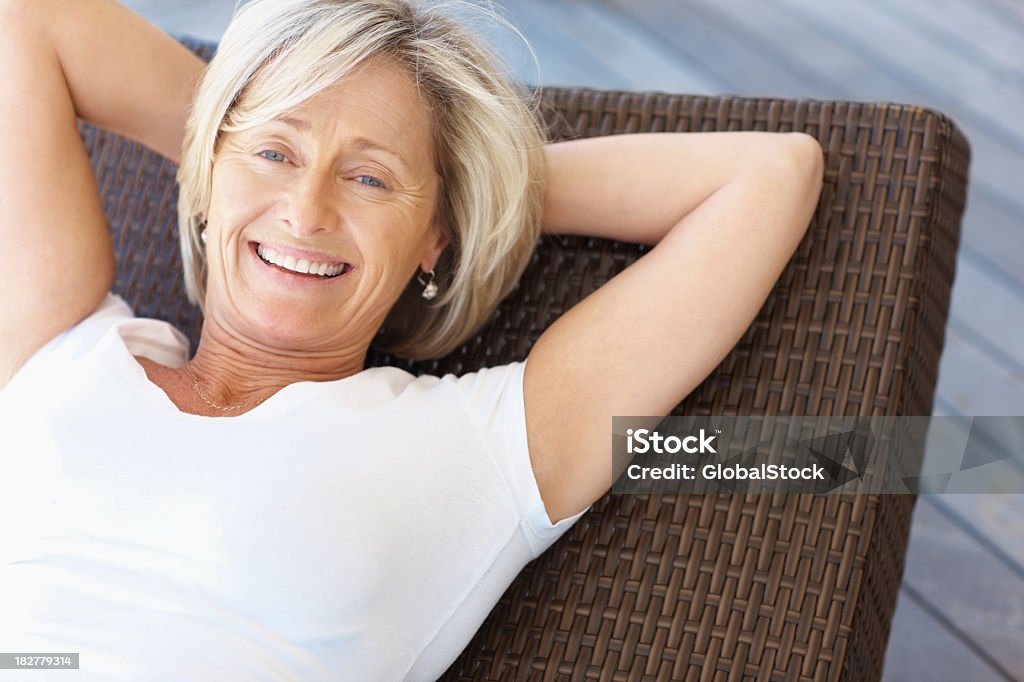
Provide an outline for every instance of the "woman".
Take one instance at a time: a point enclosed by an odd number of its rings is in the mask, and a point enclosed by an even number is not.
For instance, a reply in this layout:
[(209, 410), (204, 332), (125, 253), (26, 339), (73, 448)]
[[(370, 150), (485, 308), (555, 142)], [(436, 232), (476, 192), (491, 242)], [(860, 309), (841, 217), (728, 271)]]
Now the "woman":
[[(751, 322), (807, 227), (821, 184), (821, 149), (808, 136), (749, 133), (641, 135), (547, 145), (526, 103), (469, 33), (433, 7), (412, 7), (404, 0), (255, 0), (238, 11), (209, 69), (177, 43), (109, 0), (4, 0), (0, 123), (6, 132), (7, 163), (0, 167), (0, 237), (8, 262), (0, 309), (0, 432), (5, 433), (0, 515), (16, 520), (0, 534), (0, 642), (6, 651), (80, 651), (82, 679), (435, 679), (454, 660), (515, 574), (569, 528), (611, 485), (609, 428), (612, 415), (665, 415), (719, 363)], [(187, 288), (205, 313), (201, 341), (192, 358), (180, 333), (160, 321), (138, 319), (110, 290), (115, 264), (96, 189), (75, 125), (75, 116), (141, 141), (181, 165), (179, 214)], [(366, 352), (382, 328), (386, 343), (410, 357), (439, 355), (455, 347), (484, 321), (524, 268), (538, 231), (631, 240), (657, 247), (546, 330), (525, 361), (456, 377), (414, 377), (395, 368), (362, 369)], [(415, 310), (395, 306), (410, 285), (422, 292)]]

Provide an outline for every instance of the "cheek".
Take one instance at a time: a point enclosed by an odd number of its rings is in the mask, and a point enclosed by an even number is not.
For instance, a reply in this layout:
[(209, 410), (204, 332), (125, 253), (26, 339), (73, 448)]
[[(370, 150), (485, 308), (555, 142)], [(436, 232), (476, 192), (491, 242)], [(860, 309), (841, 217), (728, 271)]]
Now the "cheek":
[(369, 287), (378, 295), (385, 297), (397, 297), (404, 289), (419, 263), (418, 255), (413, 247), (413, 241), (407, 230), (393, 229), (395, 225), (388, 226), (379, 221), (374, 224), (374, 229), (353, 229), (351, 233), (355, 250), (359, 253), (362, 261), (364, 285)]
[(270, 204), (273, 190), (268, 183), (250, 174), (224, 172), (219, 174), (215, 173), (212, 184), (210, 212), (210, 219), (222, 228), (230, 231), (249, 223), (266, 210)]

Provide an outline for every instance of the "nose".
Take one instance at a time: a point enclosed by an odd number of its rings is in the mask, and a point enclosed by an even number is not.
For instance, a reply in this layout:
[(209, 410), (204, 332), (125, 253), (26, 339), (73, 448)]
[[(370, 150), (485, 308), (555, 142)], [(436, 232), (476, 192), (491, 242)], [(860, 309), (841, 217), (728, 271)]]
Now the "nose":
[(284, 218), (292, 234), (298, 237), (308, 237), (335, 231), (338, 227), (340, 218), (335, 174), (327, 170), (308, 167), (289, 184), (286, 200), (286, 209)]

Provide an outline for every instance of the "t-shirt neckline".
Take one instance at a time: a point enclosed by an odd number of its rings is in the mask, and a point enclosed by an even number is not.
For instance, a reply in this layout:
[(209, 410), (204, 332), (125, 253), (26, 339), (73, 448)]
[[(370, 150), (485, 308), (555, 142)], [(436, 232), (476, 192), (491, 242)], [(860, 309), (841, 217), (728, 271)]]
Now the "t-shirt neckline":
[[(202, 415), (191, 413), (180, 409), (160, 386), (152, 381), (130, 346), (133, 341), (125, 337), (124, 325), (117, 325), (114, 331), (116, 344), (127, 371), (127, 378), (135, 383), (140, 384), (149, 395), (165, 409), (185, 418), (205, 420), (230, 420), (255, 421), (279, 415), (295, 409), (299, 404), (315, 397), (317, 392), (332, 390), (344, 384), (357, 384), (362, 382), (363, 378), (383, 368), (368, 368), (347, 377), (324, 382), (300, 381), (285, 386), (251, 409), (240, 414), (220, 416)], [(138, 354), (166, 367), (176, 367), (160, 361), (170, 359), (176, 354), (167, 351), (156, 359), (145, 353)], [(140, 318), (135, 318), (132, 322), (137, 322)], [(175, 356), (174, 361), (182, 359)]]

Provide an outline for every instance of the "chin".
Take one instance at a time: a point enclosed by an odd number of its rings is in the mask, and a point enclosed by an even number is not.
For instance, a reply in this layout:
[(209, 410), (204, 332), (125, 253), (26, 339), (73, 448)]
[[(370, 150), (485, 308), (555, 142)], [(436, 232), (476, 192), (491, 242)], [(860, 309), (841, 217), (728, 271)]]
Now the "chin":
[(312, 310), (303, 310), (296, 305), (262, 306), (255, 316), (248, 316), (247, 323), (250, 338), (259, 343), (284, 350), (293, 350), (313, 349), (325, 345), (330, 333), (324, 326), (331, 322), (331, 314)]

